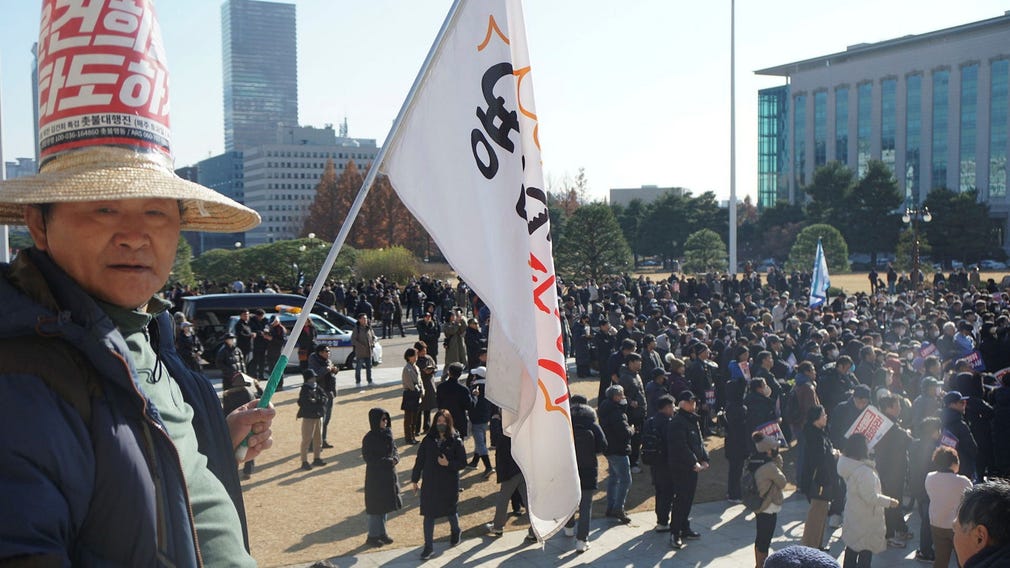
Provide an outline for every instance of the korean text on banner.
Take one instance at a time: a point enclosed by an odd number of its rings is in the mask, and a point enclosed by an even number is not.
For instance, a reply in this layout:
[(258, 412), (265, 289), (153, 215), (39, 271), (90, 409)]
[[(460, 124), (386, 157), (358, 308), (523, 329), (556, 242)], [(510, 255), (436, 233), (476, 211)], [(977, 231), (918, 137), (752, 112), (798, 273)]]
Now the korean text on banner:
[(755, 432), (760, 432), (766, 436), (775, 438), (779, 441), (779, 445), (785, 447), (787, 443), (778, 421), (774, 420), (760, 425), (755, 430)]
[(846, 439), (856, 433), (862, 434), (866, 437), (869, 449), (872, 449), (894, 424), (891, 420), (875, 407), (871, 405), (868, 405), (845, 434)]
[(527, 483), (531, 524), (537, 535), (544, 539), (560, 529), (579, 504), (580, 492), (574, 453), (550, 233), (529, 59), (520, 0), (462, 1), (397, 132), (388, 143), (387, 156), (380, 166), (405, 204), (430, 233), (451, 265), (492, 311), (487, 370), (487, 396), (502, 408), (503, 425), (513, 441), (512, 451)]

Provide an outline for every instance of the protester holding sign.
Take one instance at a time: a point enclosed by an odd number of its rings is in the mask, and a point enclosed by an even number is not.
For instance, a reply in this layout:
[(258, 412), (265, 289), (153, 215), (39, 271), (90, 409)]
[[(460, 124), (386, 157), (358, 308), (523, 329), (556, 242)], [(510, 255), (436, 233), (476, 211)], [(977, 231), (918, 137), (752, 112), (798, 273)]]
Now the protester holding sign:
[(967, 398), (958, 391), (951, 391), (946, 394), (943, 400), (944, 404), (941, 419), (943, 426), (943, 432), (941, 436), (941, 444), (957, 450), (960, 463), (960, 473), (969, 479), (973, 479), (975, 475), (975, 469), (978, 447), (970, 429), (964, 418), (964, 414), (967, 404)]

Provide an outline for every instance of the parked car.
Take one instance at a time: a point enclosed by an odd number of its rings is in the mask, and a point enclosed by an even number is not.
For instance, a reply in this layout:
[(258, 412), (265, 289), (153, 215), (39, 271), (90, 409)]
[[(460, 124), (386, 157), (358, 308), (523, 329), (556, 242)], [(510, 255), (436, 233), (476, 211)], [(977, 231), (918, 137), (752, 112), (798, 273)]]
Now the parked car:
[[(310, 314), (306, 325), (312, 325), (316, 332), (315, 343), (328, 345), (330, 349), (330, 359), (335, 365), (346, 368), (353, 368), (355, 359), (353, 348), (351, 342), (351, 331), (338, 328), (325, 319), (315, 314)], [(293, 328), (299, 314), (284, 311), (280, 313), (268, 314), (267, 318), (279, 317), (282, 324), (290, 332)], [(373, 365), (378, 365), (382, 363), (383, 349), (379, 341), (377, 340), (372, 352)], [(239, 316), (231, 316), (228, 321), (227, 332), (234, 333)], [(298, 359), (294, 357), (289, 361), (289, 367), (298, 366)]]
[[(208, 353), (215, 353), (228, 326), (228, 318), (233, 315), (237, 316), (244, 310), (262, 309), (267, 312), (277, 312), (279, 306), (304, 307), (307, 299), (303, 296), (292, 294), (264, 293), (239, 293), (235, 294), (215, 294), (188, 296), (183, 299), (182, 312), (188, 321), (193, 324), (201, 341)], [(356, 322), (354, 318), (343, 314), (327, 306), (315, 303), (311, 312), (324, 318), (339, 329), (352, 329)]]
[(1007, 264), (1003, 262), (997, 261), (990, 259), (984, 259), (979, 262), (979, 265), (982, 270), (992, 271), (997, 270), (1007, 270)]

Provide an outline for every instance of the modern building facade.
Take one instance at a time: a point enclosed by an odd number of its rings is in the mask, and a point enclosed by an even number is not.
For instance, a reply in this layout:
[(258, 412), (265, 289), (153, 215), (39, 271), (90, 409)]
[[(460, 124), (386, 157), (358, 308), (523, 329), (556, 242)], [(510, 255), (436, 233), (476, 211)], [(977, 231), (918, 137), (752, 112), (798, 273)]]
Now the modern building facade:
[(683, 195), (684, 189), (677, 187), (661, 187), (654, 185), (644, 185), (638, 188), (614, 188), (610, 189), (610, 204), (626, 206), (636, 199), (641, 201), (646, 204), (651, 203), (668, 193), (673, 193), (679, 195)]
[(294, 126), (298, 124), (298, 97), (295, 5), (255, 0), (226, 0), (221, 6), (222, 22), (223, 79), (225, 150), (231, 152), (274, 143), (276, 130), (279, 124)]
[(958, 192), (975, 190), (1005, 226), (1010, 208), (1007, 195), (1007, 175), (1010, 56), (1010, 11), (1003, 16), (927, 33), (869, 44), (852, 45), (846, 51), (756, 71), (760, 75), (781, 76), (788, 84), (759, 91), (758, 176), (759, 207), (770, 207), (781, 199), (794, 203), (803, 199), (803, 187), (811, 181), (814, 170), (832, 160), (840, 161), (862, 176), (870, 159), (883, 160), (892, 170), (909, 203), (920, 204), (931, 189), (943, 187)]
[(249, 246), (296, 238), (300, 235), (306, 218), (316, 195), (316, 188), (323, 174), (328, 160), (333, 160), (338, 176), (342, 173), (349, 161), (353, 161), (358, 169), (363, 170), (371, 164), (379, 150), (375, 140), (338, 137), (330, 124), (323, 128), (301, 127), (278, 127), (275, 131), (275, 143), (252, 148), (243, 152), (243, 203), (260, 213), (263, 222), (253, 230), (245, 233), (245, 242)]
[(32, 176), (37, 173), (36, 161), (31, 158), (16, 158), (15, 161), (8, 161), (4, 162), (5, 177), (2, 179), (15, 179), (15, 178)]

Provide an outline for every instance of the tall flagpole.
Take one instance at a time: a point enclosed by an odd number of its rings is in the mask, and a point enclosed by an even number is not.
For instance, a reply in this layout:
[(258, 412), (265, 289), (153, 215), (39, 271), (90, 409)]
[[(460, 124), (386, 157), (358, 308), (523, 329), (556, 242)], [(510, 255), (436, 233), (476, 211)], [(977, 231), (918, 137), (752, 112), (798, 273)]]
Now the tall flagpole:
[(730, 186), (729, 209), (729, 274), (734, 276), (737, 272), (737, 209), (736, 186), (736, 168), (735, 121), (736, 114), (735, 109), (735, 0), (731, 0), (731, 34), (730, 99), (731, 110), (730, 115)]
[[(0, 262), (6, 263), (10, 262), (9, 226), (5, 225), (0, 225)], [(3, 116), (2, 93), (2, 67), (0, 67), (0, 180), (6, 179), (3, 149)]]
[[(438, 52), (444, 38), (460, 10), (463, 0), (454, 1), (437, 35), (379, 152), (371, 165), (323, 264), (313, 284), (308, 297), (283, 348), (282, 354), (276, 363), (258, 406), (267, 407), (278, 385), (303, 328), (308, 320), (309, 315), (345, 241), (350, 230), (376, 177), (387, 152), (395, 143), (401, 123), (412, 106), (416, 94), (427, 78), (431, 64)], [(235, 453), (241, 462), (246, 454), (247, 447), (244, 441)]]

